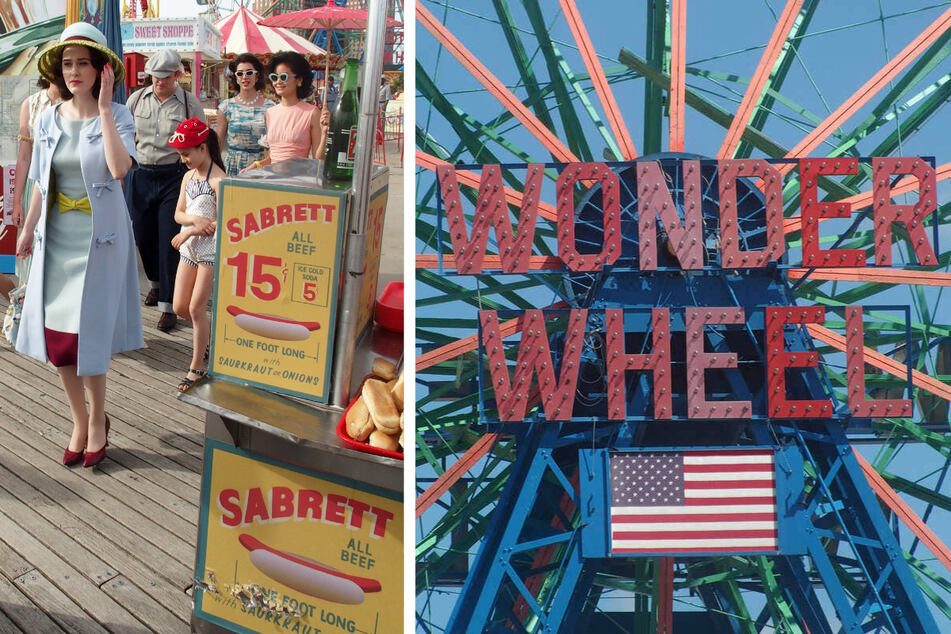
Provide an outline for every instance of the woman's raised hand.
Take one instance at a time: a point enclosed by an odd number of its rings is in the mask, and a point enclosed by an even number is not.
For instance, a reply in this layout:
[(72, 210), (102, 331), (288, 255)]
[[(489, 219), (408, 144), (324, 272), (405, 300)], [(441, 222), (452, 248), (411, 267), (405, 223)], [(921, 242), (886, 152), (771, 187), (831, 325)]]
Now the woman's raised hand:
[(98, 100), (98, 105), (100, 112), (107, 110), (111, 110), (112, 98), (115, 85), (115, 74), (111, 65), (108, 62), (104, 67), (101, 74), (101, 82)]

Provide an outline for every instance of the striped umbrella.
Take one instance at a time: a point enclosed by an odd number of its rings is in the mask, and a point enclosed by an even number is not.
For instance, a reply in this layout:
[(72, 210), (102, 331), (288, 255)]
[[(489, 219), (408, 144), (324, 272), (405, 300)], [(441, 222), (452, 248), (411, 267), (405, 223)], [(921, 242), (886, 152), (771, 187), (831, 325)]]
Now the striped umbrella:
[[(273, 15), (264, 20), (264, 26), (327, 30), (328, 34), (327, 38), (328, 46), (332, 39), (334, 30), (365, 30), (368, 17), (367, 11), (355, 8), (326, 4), (328, 5), (283, 14)], [(402, 23), (393, 18), (386, 17), (386, 28), (402, 27)], [(329, 73), (329, 59), (325, 74)], [(324, 104), (326, 107), (326, 90), (324, 96)]]
[(248, 52), (258, 55), (267, 55), (282, 51), (295, 51), (307, 57), (323, 59), (325, 55), (325, 50), (286, 29), (262, 26), (258, 24), (263, 18), (242, 6), (237, 10), (214, 24), (221, 31), (224, 55), (228, 57)]

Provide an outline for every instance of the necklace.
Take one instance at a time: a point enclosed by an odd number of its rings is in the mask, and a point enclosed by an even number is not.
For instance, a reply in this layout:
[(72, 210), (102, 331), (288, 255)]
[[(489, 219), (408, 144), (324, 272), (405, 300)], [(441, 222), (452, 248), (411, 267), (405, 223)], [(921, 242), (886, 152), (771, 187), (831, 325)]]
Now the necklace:
[(236, 102), (247, 107), (251, 107), (259, 100), (259, 96), (256, 92), (254, 99), (247, 101), (241, 98), (240, 93), (237, 93), (234, 98)]

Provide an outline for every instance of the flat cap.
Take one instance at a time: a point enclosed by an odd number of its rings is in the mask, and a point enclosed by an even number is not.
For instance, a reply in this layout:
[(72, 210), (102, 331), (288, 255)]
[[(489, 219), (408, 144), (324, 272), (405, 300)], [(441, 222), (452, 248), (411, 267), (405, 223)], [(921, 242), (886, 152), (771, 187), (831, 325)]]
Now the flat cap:
[(165, 78), (178, 72), (181, 65), (181, 59), (177, 51), (167, 49), (163, 49), (152, 56), (145, 64), (145, 72), (150, 75), (157, 78)]

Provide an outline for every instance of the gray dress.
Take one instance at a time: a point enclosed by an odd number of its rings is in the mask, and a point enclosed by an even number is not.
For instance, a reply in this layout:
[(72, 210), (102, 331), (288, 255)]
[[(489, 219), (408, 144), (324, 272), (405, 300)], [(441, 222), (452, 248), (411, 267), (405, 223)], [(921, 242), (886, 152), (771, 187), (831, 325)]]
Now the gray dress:
[[(53, 198), (47, 217), (46, 235), (47, 247), (44, 294), (45, 327), (51, 330), (68, 333), (79, 333), (80, 307), (81, 303), (88, 256), (92, 235), (92, 215), (73, 208), (61, 213), (58, 203)], [(52, 158), (52, 166), (56, 181), (56, 191), (72, 199), (80, 199), (87, 196), (82, 174), (79, 150), (80, 132), (89, 120), (71, 120), (60, 117), (58, 110), (54, 121), (64, 134), (62, 140), (57, 146)]]

